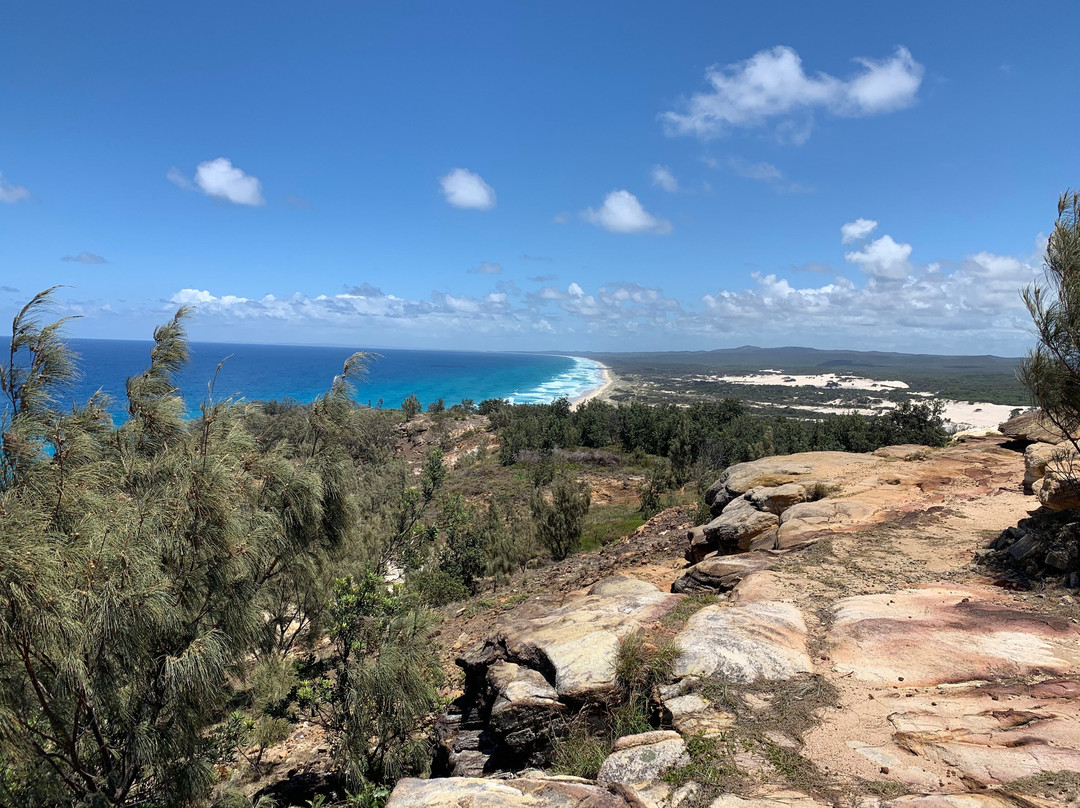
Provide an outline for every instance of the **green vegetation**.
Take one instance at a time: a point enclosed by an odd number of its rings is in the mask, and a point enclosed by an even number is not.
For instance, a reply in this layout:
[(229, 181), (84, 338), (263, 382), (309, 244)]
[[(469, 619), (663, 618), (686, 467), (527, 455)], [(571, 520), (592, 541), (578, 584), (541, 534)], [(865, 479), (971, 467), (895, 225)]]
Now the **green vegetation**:
[(585, 551), (595, 550), (608, 545), (623, 537), (631, 534), (645, 522), (640, 508), (630, 504), (592, 505), (585, 519), (581, 541), (580, 550)]
[(679, 650), (670, 637), (659, 637), (644, 633), (632, 633), (621, 639), (615, 664), (616, 692), (614, 702), (610, 707), (598, 710), (584, 709), (562, 729), (560, 740), (555, 745), (552, 766), (557, 773), (589, 778), (595, 778), (600, 766), (612, 750), (615, 740), (621, 737), (650, 731), (660, 723), (655, 713), (655, 688), (671, 681)]
[(818, 674), (779, 682), (762, 680), (746, 686), (723, 681), (708, 682), (702, 691), (703, 696), (736, 717), (731, 729), (714, 737), (699, 736), (686, 741), (690, 763), (667, 772), (666, 779), (677, 786), (694, 781), (705, 788), (699, 796), (705, 805), (719, 792), (748, 793), (756, 783), (735, 764), (736, 753), (749, 753), (768, 763), (772, 771), (791, 787), (807, 793), (836, 796), (838, 785), (801, 754), (803, 734), (817, 724), (819, 711), (837, 704), (839, 691)]
[[(328, 391), (309, 406), (286, 401), (243, 405), (209, 395), (195, 418), (187, 421), (173, 379), (186, 360), (185, 309), (156, 331), (147, 371), (127, 381), (127, 421), (114, 426), (99, 395), (70, 411), (56, 405), (76, 366), (62, 338), (62, 323), (42, 324), (51, 292), (33, 298), (14, 321), (10, 354), (0, 371), (0, 702), (0, 803), (48, 806), (205, 805), (222, 774), (235, 767), (257, 776), (267, 747), (283, 739), (301, 719), (325, 726), (340, 776), (352, 793), (385, 796), (384, 784), (428, 768), (430, 717), (441, 707), (432, 605), (471, 595), (483, 580), (503, 581), (521, 562), (521, 544), (533, 540), (519, 512), (475, 505), (443, 490), (447, 472), (439, 448), (428, 451), (416, 474), (395, 449), (400, 413), (356, 407), (349, 382), (364, 370), (365, 355), (353, 355)], [(430, 418), (456, 418), (468, 412), (464, 403)], [(236, 790), (219, 793), (224, 805), (239, 799)]]
[[(887, 445), (914, 443), (941, 447), (948, 439), (937, 404), (904, 402), (881, 416), (825, 415), (811, 419), (753, 415), (737, 400), (699, 401), (687, 407), (635, 403), (614, 405), (595, 399), (572, 411), (564, 399), (549, 405), (504, 405), (488, 412), (489, 421), (501, 440), (499, 460), (509, 466), (531, 452), (550, 457), (555, 449), (579, 446), (591, 449), (615, 448), (632, 455), (654, 455), (667, 461), (649, 474), (668, 480), (666, 487), (683, 483), (693, 476), (696, 463), (712, 469), (766, 456), (818, 450), (866, 452)], [(650, 484), (649, 496), (666, 485)]]
[(866, 406), (872, 398), (901, 401), (909, 397), (905, 391), (875, 390), (863, 391), (762, 386), (695, 380), (695, 376), (745, 375), (770, 367), (794, 375), (836, 374), (905, 382), (912, 390), (928, 392), (947, 399), (1027, 406), (1031, 397), (1015, 376), (1019, 358), (987, 356), (947, 356), (874, 352), (819, 350), (803, 348), (761, 348), (746, 346), (739, 348), (708, 351), (629, 353), (590, 353), (585, 355), (603, 362), (634, 388), (633, 400), (649, 403), (690, 403), (696, 400), (728, 397), (783, 404), (821, 405), (842, 395), (850, 406)]
[[(1023, 299), (1033, 319), (1039, 342), (1022, 364), (1020, 378), (1037, 400), (1046, 417), (1067, 436), (1077, 435), (1080, 428), (1080, 194), (1067, 192), (1059, 198), (1057, 220), (1048, 241), (1046, 255), (1046, 285), (1034, 284), (1023, 291)], [(1071, 437), (1074, 446), (1080, 450), (1077, 440)]]

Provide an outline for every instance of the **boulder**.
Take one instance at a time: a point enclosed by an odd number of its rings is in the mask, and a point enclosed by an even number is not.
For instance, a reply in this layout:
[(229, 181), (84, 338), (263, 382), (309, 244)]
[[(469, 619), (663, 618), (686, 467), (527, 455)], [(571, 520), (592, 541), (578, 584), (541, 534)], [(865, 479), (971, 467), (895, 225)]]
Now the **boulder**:
[(1031, 442), (1039, 442), (1057, 445), (1067, 441), (1066, 436), (1037, 409), (1033, 409), (1013, 417), (999, 425), (998, 430), (1004, 435), (1013, 439)]
[(766, 553), (747, 553), (736, 555), (711, 556), (693, 566), (679, 579), (672, 586), (672, 592), (685, 593), (712, 591), (724, 592), (731, 590), (747, 575), (769, 568), (776, 563), (775, 557)]
[(553, 718), (565, 709), (554, 687), (537, 671), (510, 662), (500, 661), (490, 667), (487, 674), (489, 685), (495, 695), (489, 721), (490, 729), (519, 756), (542, 741)]
[(465, 777), (443, 778), (425, 780), (406, 778), (399, 781), (385, 804), (386, 808), (491, 808), (632, 808), (625, 799), (592, 782), (573, 777), (531, 776), (516, 779), (498, 780)]
[(511, 612), (481, 645), (461, 657), (457, 662), (468, 671), (483, 672), (502, 659), (539, 672), (553, 687), (561, 701), (605, 700), (614, 690), (614, 667), (620, 638), (660, 619), (678, 603), (682, 596), (663, 593), (651, 584), (625, 576), (616, 576), (599, 582), (583, 593), (576, 593), (556, 603), (530, 602), (521, 611)]
[(805, 501), (807, 493), (807, 486), (799, 483), (788, 483), (779, 486), (763, 487), (757, 487), (749, 489), (744, 496), (758, 510), (768, 512), (778, 516), (793, 505)]
[(1044, 476), (1037, 482), (1042, 484), (1033, 487), (1041, 505), (1053, 511), (1070, 510), (1080, 508), (1080, 467), (1075, 467), (1070, 460), (1051, 460), (1045, 468)]
[(1031, 493), (1033, 484), (1044, 477), (1047, 464), (1056, 458), (1064, 459), (1064, 456), (1076, 455), (1074, 451), (1048, 443), (1037, 442), (1029, 445), (1025, 448), (1024, 455), (1025, 466), (1024, 485), (1025, 492)]
[(780, 519), (781, 523), (777, 532), (776, 549), (789, 550), (812, 544), (824, 532), (854, 524), (860, 524), (875, 517), (875, 508), (871, 503), (853, 499), (823, 499), (812, 502), (805, 502), (794, 505), (785, 511)]
[(1065, 675), (1080, 665), (1080, 627), (1063, 618), (1022, 611), (1000, 604), (1001, 592), (991, 587), (931, 587), (847, 598), (835, 604), (835, 621), (829, 634), (830, 654), (835, 670), (861, 681), (885, 683), (904, 688), (1038, 675)]
[(774, 514), (760, 511), (748, 500), (741, 498), (730, 503), (721, 514), (706, 525), (703, 532), (709, 546), (727, 553), (749, 551), (754, 540), (776, 529), (780, 522), (780, 518)]
[(758, 601), (734, 606), (718, 605), (704, 607), (694, 614), (675, 639), (682, 652), (675, 664), (676, 677), (700, 676), (713, 677), (732, 682), (751, 683), (759, 679), (781, 680), (812, 671), (812, 664), (807, 651), (807, 630), (801, 612), (791, 603)]
[(606, 758), (597, 775), (597, 782), (603, 786), (620, 785), (629, 789), (648, 806), (664, 803), (672, 787), (663, 781), (663, 775), (669, 769), (689, 763), (685, 743), (677, 731), (656, 731), (621, 738), (616, 741), (613, 753)]

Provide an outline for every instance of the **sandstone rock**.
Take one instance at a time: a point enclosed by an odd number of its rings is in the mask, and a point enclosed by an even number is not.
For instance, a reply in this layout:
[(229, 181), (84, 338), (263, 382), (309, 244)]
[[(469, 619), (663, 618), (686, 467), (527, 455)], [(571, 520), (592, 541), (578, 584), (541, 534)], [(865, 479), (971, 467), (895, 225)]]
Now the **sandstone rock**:
[(926, 458), (933, 450), (932, 448), (924, 445), (916, 444), (899, 444), (894, 446), (880, 447), (872, 452), (873, 456), (892, 459), (909, 461)]
[(813, 502), (806, 502), (794, 505), (786, 510), (782, 516), (777, 535), (776, 549), (793, 549), (813, 543), (823, 532), (867, 521), (875, 515), (874, 507), (866, 502), (850, 499), (823, 499)]
[(495, 780), (476, 778), (444, 778), (425, 780), (406, 778), (398, 782), (386, 803), (386, 808), (631, 808), (625, 800), (599, 785), (577, 778), (536, 776), (509, 780)]
[(507, 660), (540, 672), (552, 683), (561, 700), (603, 700), (614, 688), (614, 667), (619, 639), (659, 619), (678, 603), (682, 596), (662, 593), (653, 585), (626, 576), (617, 576), (597, 583), (586, 592), (569, 596), (545, 614), (536, 613), (544, 604), (531, 604), (532, 612), (511, 613), (482, 646), (462, 656), (458, 663), (468, 670), (484, 669), (501, 660)]
[(597, 782), (602, 785), (617, 783), (628, 787), (645, 799), (646, 803), (658, 804), (670, 791), (670, 786), (663, 782), (663, 774), (670, 768), (688, 763), (685, 744), (679, 733), (670, 731), (657, 731), (618, 739), (613, 752), (603, 763), (597, 775)]
[(1080, 664), (1080, 628), (1054, 616), (1023, 612), (999, 604), (1000, 592), (988, 587), (945, 588), (930, 587), (843, 599), (835, 607), (836, 618), (829, 636), (834, 669), (863, 681), (889, 683), (903, 688), (1041, 674), (1064, 675)]
[(740, 498), (728, 505), (721, 514), (706, 525), (704, 529), (704, 536), (711, 546), (724, 552), (748, 551), (754, 539), (775, 529), (780, 523), (780, 519), (775, 514), (758, 511), (750, 501)]
[(1044, 507), (1055, 511), (1068, 510), (1080, 508), (1080, 467), (1071, 468), (1072, 463), (1065, 463), (1058, 467), (1058, 461), (1051, 461), (1046, 467), (1045, 472), (1037, 492), (1038, 500)]
[(1030, 410), (1016, 416), (999, 425), (998, 429), (1003, 435), (1018, 440), (1047, 443), (1057, 445), (1067, 440), (1060, 430), (1044, 417), (1040, 410)]
[(672, 587), (672, 592), (685, 593), (708, 591), (727, 591), (733, 588), (747, 575), (769, 568), (776, 563), (775, 557), (766, 553), (745, 553), (747, 554), (716, 556), (709, 557), (690, 568)]
[(975, 793), (911, 795), (901, 797), (882, 803), (881, 808), (1017, 808), (1017, 803), (1005, 795), (991, 792)]
[(488, 681), (495, 695), (489, 721), (491, 728), (509, 747), (520, 752), (534, 746), (545, 733), (553, 717), (564, 710), (564, 706), (558, 699), (558, 694), (540, 672), (501, 660), (488, 669)]
[(711, 803), (710, 808), (825, 808), (831, 804), (819, 801), (808, 795), (801, 792), (785, 790), (778, 790), (758, 796), (743, 797), (732, 794), (722, 794)]
[(683, 736), (697, 735), (714, 736), (721, 734), (735, 724), (736, 717), (734, 714), (718, 709), (699, 693), (694, 692), (684, 693), (682, 684), (678, 683), (661, 689), (660, 699), (672, 727)]
[(1065, 447), (1058, 446), (1054, 444), (1037, 442), (1029, 445), (1024, 450), (1025, 471), (1024, 480), (1024, 491), (1031, 492), (1034, 482), (1043, 478), (1048, 463), (1056, 458), (1074, 456), (1075, 452)]
[(675, 676), (712, 676), (731, 682), (750, 683), (760, 679), (786, 679), (813, 669), (807, 652), (805, 623), (799, 610), (793, 604), (774, 602), (752, 602), (735, 606), (720, 605), (708, 606), (695, 613), (676, 637), (676, 642), (683, 651), (675, 665)]
[(770, 487), (758, 487), (749, 489), (744, 496), (756, 509), (774, 514), (778, 516), (793, 505), (802, 502), (806, 499), (806, 485), (798, 483), (788, 483), (783, 485)]
[(1002, 784), (1048, 771), (1080, 771), (1080, 719), (1077, 715), (1075, 703), (1057, 705), (1058, 709), (1042, 709), (1043, 705), (1031, 705), (1039, 709), (1015, 709), (1003, 706), (998, 709), (973, 709), (961, 699), (955, 704), (947, 703), (937, 709), (893, 713), (887, 718), (896, 730), (894, 737), (901, 748), (919, 756), (962, 771), (967, 780), (986, 785)]

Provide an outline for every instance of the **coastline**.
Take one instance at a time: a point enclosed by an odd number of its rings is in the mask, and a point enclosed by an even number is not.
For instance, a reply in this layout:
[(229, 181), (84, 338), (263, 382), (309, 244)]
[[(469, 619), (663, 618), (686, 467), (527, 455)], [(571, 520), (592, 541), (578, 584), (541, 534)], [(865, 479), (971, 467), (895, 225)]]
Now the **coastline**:
[(570, 405), (572, 410), (577, 408), (592, 399), (602, 397), (613, 385), (615, 381), (615, 377), (610, 368), (602, 363), (595, 360), (590, 360), (600, 366), (602, 375), (602, 383), (596, 387), (571, 400)]

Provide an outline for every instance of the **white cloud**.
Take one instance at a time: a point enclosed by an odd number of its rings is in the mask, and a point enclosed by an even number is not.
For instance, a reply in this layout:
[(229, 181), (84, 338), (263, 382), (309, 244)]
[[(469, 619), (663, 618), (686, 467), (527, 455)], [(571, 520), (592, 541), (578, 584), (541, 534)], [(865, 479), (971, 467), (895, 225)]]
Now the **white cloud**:
[(651, 171), (652, 181), (653, 185), (671, 193), (676, 193), (679, 189), (679, 185), (677, 180), (668, 167), (660, 165), (655, 165)]
[(455, 168), (446, 175), (440, 178), (441, 190), (448, 203), (455, 207), (466, 209), (488, 210), (494, 207), (496, 203), (496, 196), (493, 188), (489, 185), (477, 174), (463, 168)]
[[(799, 143), (809, 138), (812, 112), (819, 108), (836, 115), (857, 116), (880, 114), (905, 108), (914, 104), (924, 70), (904, 47), (899, 47), (891, 58), (879, 61), (857, 57), (861, 70), (845, 81), (824, 73), (807, 74), (797, 53), (789, 47), (780, 46), (759, 52), (746, 61), (708, 68), (705, 75), (712, 89), (691, 96), (681, 111), (669, 111), (660, 115), (669, 135), (692, 134), (702, 138), (721, 136), (733, 129), (762, 126), (771, 119), (781, 118), (777, 132), (783, 139)], [(802, 114), (805, 120), (790, 119), (791, 114)]]
[(845, 260), (859, 266), (861, 270), (871, 277), (888, 280), (898, 280), (907, 277), (912, 270), (909, 260), (913, 247), (909, 244), (898, 244), (888, 234), (883, 236), (865, 245), (861, 250), (845, 253)]
[(600, 208), (596, 210), (589, 208), (582, 215), (585, 220), (602, 227), (610, 232), (621, 233), (643, 233), (666, 234), (671, 232), (672, 226), (669, 221), (655, 217), (646, 211), (635, 196), (626, 190), (614, 190), (608, 194)]
[(859, 218), (852, 222), (846, 223), (841, 226), (842, 243), (846, 244), (865, 239), (878, 225), (877, 221), (863, 218)]
[(261, 206), (266, 204), (259, 179), (234, 166), (228, 158), (222, 157), (202, 162), (197, 166), (193, 183), (185, 174), (175, 167), (170, 168), (166, 174), (167, 180), (186, 190), (197, 189), (209, 196), (226, 200), (235, 204), (254, 206)]
[(258, 179), (233, 166), (228, 158), (217, 158), (199, 164), (196, 169), (195, 184), (207, 195), (225, 199), (236, 204), (259, 206), (266, 204), (262, 194), (262, 186)]
[(24, 186), (13, 184), (4, 179), (3, 174), (0, 172), (0, 202), (9, 204), (13, 204), (30, 198), (31, 195), (29, 189)]
[(467, 271), (472, 274), (500, 275), (503, 271), (503, 267), (498, 263), (483, 261), (477, 266)]
[(109, 263), (104, 257), (85, 251), (74, 256), (68, 255), (63, 256), (60, 260), (67, 262), (75, 262), (92, 265)]

